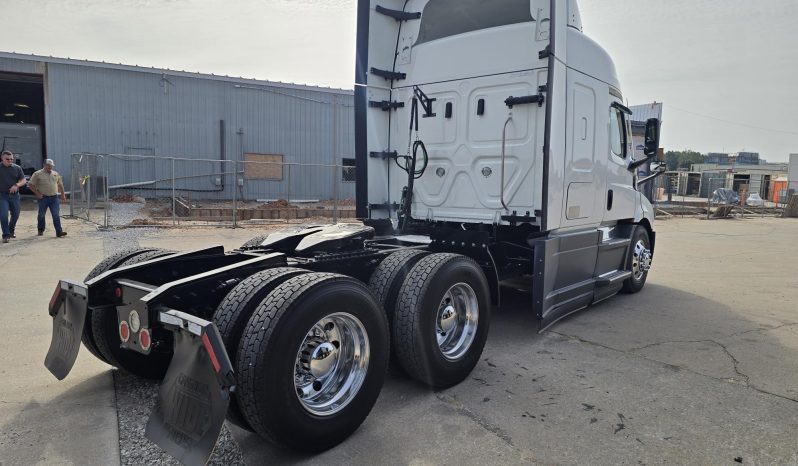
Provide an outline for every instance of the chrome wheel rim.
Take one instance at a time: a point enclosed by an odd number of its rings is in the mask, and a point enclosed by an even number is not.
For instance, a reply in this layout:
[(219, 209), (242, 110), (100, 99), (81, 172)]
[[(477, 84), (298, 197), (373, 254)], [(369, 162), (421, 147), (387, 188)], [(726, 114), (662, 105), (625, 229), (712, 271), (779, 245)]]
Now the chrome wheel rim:
[(475, 340), (479, 317), (479, 306), (476, 294), (470, 285), (463, 283), (458, 283), (449, 288), (441, 300), (436, 317), (436, 335), (438, 346), (444, 358), (451, 361), (463, 358)]
[(651, 268), (652, 256), (651, 252), (646, 246), (643, 240), (639, 240), (635, 245), (632, 260), (632, 268), (633, 276), (636, 281), (640, 281), (643, 277)]
[(298, 350), (294, 368), (294, 387), (300, 404), (309, 412), (318, 416), (329, 416), (336, 413), (349, 404), (359, 391), (366, 377), (369, 361), (370, 350), (368, 336), (362, 322), (356, 317), (347, 313), (334, 313), (323, 318), (313, 325), (306, 335)]

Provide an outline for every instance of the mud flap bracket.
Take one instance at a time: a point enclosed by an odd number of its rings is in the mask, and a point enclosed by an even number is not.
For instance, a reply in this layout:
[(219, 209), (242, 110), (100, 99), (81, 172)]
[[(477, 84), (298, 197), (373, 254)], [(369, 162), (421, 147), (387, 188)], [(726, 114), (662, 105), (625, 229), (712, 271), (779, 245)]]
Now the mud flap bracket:
[(214, 448), (226, 415), (230, 399), (230, 393), (235, 387), (235, 376), (228, 356), (215, 324), (197, 317), (179, 311), (168, 309), (159, 312), (158, 319), (164, 327), (174, 332), (174, 356), (159, 390), (159, 398), (146, 426), (145, 436), (185, 465), (204, 465), (208, 460)]

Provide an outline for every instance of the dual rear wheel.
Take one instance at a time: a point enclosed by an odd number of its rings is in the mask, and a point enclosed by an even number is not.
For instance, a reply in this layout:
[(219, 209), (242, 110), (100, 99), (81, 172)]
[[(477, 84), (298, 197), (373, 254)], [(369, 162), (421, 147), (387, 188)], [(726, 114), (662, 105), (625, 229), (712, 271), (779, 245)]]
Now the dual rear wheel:
[[(472, 259), (456, 254), (424, 254), (420, 257), (401, 251), (388, 256), (376, 271), (369, 284), (375, 294), (384, 297), (382, 303), (391, 321), (391, 333), (394, 359), (409, 376), (432, 387), (445, 388), (457, 384), (469, 375), (478, 362), (486, 342), (490, 319), (489, 286), (481, 267)], [(384, 264), (395, 271), (386, 285), (376, 278), (387, 274), (380, 269)], [(384, 289), (397, 290), (393, 293), (380, 292)]]
[(238, 386), (228, 411), (229, 420), (258, 434), (276, 444), (304, 451), (321, 451), (338, 444), (350, 435), (365, 419), (376, 401), (384, 381), (389, 355), (389, 335), (387, 318), (375, 298), (365, 285), (356, 279), (338, 274), (309, 272), (301, 269), (282, 268), (263, 271), (244, 280), (231, 291), (219, 307), (214, 317), (236, 371)]
[(338, 274), (312, 272), (290, 268), (273, 269), (257, 273), (238, 284), (220, 305), (214, 317), (237, 373), (237, 388), (228, 411), (228, 419), (278, 445), (304, 451), (321, 451), (336, 445), (351, 435), (365, 419), (375, 403), (384, 381), (392, 344), (399, 365), (412, 377), (434, 387), (447, 387), (462, 381), (477, 364), (487, 337), (489, 317), (488, 286), (483, 273), (474, 261), (459, 255), (403, 251), (387, 257), (373, 275), (369, 288), (356, 279)]

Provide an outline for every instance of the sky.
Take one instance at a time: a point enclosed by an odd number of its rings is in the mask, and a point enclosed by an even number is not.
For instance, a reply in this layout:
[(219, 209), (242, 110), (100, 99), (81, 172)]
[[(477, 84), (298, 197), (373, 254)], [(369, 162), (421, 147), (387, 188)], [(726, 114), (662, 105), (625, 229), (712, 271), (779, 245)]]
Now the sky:
[[(692, 149), (703, 153), (753, 151), (769, 161), (786, 161), (789, 153), (798, 152), (798, 1), (786, 0), (579, 0), (585, 33), (603, 45), (615, 60), (625, 97), (631, 106), (654, 101), (664, 102), (662, 144), (668, 150)], [(354, 78), (356, 0), (0, 0), (0, 50), (102, 61), (351, 89)]]

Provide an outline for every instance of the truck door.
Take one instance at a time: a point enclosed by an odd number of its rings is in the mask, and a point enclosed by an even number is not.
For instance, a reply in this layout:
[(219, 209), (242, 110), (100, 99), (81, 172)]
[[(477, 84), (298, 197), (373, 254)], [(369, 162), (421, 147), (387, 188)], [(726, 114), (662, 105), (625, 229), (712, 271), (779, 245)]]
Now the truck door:
[(628, 123), (629, 111), (617, 98), (610, 98), (611, 106), (605, 111), (609, 111), (609, 146), (606, 153), (608, 158), (606, 176), (607, 183), (606, 187), (604, 211), (604, 223), (620, 220), (634, 218), (635, 207), (638, 193), (634, 184), (634, 175), (627, 167), (632, 157), (631, 134)]
[[(604, 215), (603, 200), (605, 189), (604, 179), (600, 174), (600, 168), (606, 164), (596, 158), (605, 156), (603, 149), (604, 139), (596, 131), (603, 131), (604, 125), (597, 126), (597, 109), (599, 89), (607, 87), (596, 79), (574, 70), (568, 70), (566, 149), (564, 176), (565, 208), (562, 214), (561, 227), (600, 225)], [(605, 111), (601, 103), (601, 112)], [(596, 147), (600, 143), (602, 148)]]

